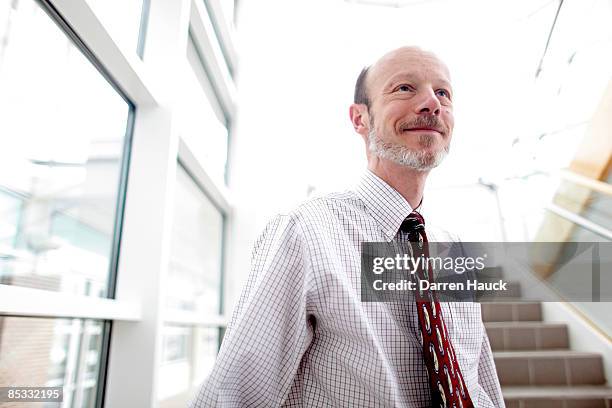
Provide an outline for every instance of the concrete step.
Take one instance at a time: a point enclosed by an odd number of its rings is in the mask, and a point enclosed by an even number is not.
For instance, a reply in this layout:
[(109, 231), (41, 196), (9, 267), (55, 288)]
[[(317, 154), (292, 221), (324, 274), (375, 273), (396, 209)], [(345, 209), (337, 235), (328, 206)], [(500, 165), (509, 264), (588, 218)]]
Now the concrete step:
[(612, 388), (605, 386), (574, 386), (570, 387), (548, 386), (539, 386), (537, 387), (503, 387), (504, 400), (507, 408), (601, 408), (607, 408), (612, 407), (612, 405), (607, 405), (612, 399)]
[(542, 350), (540, 351), (499, 351), (493, 353), (501, 386), (529, 386), (552, 385), (605, 385), (602, 357), (599, 353), (580, 352), (569, 350)]
[(568, 330), (566, 324), (535, 322), (488, 322), (484, 324), (493, 350), (498, 351), (535, 350), (564, 349), (569, 349)]
[(541, 304), (538, 302), (498, 302), (494, 303), (481, 303), (482, 313), (483, 322), (498, 322), (541, 321), (542, 319)]

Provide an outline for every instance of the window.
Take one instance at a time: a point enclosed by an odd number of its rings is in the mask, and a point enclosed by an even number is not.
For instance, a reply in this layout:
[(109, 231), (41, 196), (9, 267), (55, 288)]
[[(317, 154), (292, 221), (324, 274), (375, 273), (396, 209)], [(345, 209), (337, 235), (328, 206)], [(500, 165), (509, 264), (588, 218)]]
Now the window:
[(217, 354), (219, 342), (219, 330), (215, 328), (168, 326), (164, 327), (163, 356), (160, 374), (158, 397), (160, 401), (160, 407), (165, 408), (186, 405), (195, 390), (212, 370)]
[(162, 363), (166, 364), (170, 362), (170, 364), (187, 360), (189, 354), (189, 342), (188, 329), (180, 328), (166, 327), (163, 340)]
[[(196, 319), (181, 325), (167, 323), (164, 327), (162, 356), (158, 394), (158, 398), (162, 407), (184, 406), (195, 391), (212, 369), (220, 342), (220, 327), (214, 324), (213, 320), (219, 316), (221, 310), (223, 265), (223, 242), (225, 215), (211, 200), (181, 162), (179, 161), (177, 168), (174, 213), (170, 259), (166, 284), (166, 309), (170, 314), (178, 312)], [(205, 323), (197, 319), (211, 317), (211, 322)]]
[[(13, 255), (11, 248), (14, 248), (15, 244), (19, 239), (18, 234), (17, 234), (23, 200), (21, 196), (8, 190), (6, 190), (0, 187), (0, 248), (1, 254), (0, 259), (10, 259)], [(0, 268), (0, 276), (4, 276), (4, 271)]]
[(180, 163), (177, 168), (177, 173), (175, 197), (175, 204), (170, 261), (167, 283), (167, 301), (166, 306), (170, 309), (177, 309), (191, 311), (201, 314), (219, 315), (221, 298), (222, 252), (224, 217), (188, 173)]
[(146, 26), (147, 14), (150, 0), (86, 0), (89, 4), (118, 44), (128, 52), (137, 52), (141, 54), (144, 43), (144, 27)]
[(125, 157), (126, 135), (130, 106), (48, 16), (35, 1), (2, 2), (0, 6), (0, 31), (4, 39), (0, 49), (0, 136), (3, 146), (0, 150), (0, 266), (2, 283), (99, 297), (106, 296), (118, 214), (117, 205)]
[(224, 111), (218, 101), (214, 88), (211, 83), (204, 64), (191, 34), (188, 41), (187, 55), (188, 67), (182, 79), (181, 88), (181, 98), (179, 114), (181, 124), (181, 137), (214, 180), (220, 184), (224, 185), (228, 150), (228, 130)]
[(102, 322), (98, 321), (77, 319), (51, 319), (8, 317), (0, 317), (0, 387), (13, 386), (60, 386), (64, 388), (63, 407), (94, 407), (98, 383), (98, 373), (100, 365)]
[(234, 29), (234, 15), (235, 5), (233, 0), (226, 0), (216, 3), (209, 0), (198, 0), (203, 2), (205, 6), (207, 17), (203, 18), (203, 23), (208, 34), (214, 41), (210, 42), (213, 54), (215, 54), (220, 65), (220, 69), (228, 76), (234, 77), (235, 73), (235, 61), (232, 57), (233, 53), (231, 41), (229, 39)]
[[(220, 78), (217, 41), (203, 26), (206, 12), (201, 0), (183, 2), (139, 0), (11, 0), (0, 3), (0, 276), (0, 386), (61, 386), (64, 390), (64, 403), (41, 406), (101, 408), (105, 406), (184, 406), (213, 366), (227, 318), (222, 312), (224, 230), (231, 210), (225, 185), (229, 128), (236, 108), (233, 78)], [(179, 87), (178, 103), (167, 103), (167, 84)], [(175, 63), (174, 55), (185, 72), (167, 68)], [(170, 207), (172, 194), (176, 194), (176, 206)], [(172, 230), (165, 222), (174, 215)], [(197, 41), (190, 39), (190, 32), (197, 34)], [(179, 154), (175, 145), (180, 135)], [(143, 50), (145, 33), (149, 41)]]

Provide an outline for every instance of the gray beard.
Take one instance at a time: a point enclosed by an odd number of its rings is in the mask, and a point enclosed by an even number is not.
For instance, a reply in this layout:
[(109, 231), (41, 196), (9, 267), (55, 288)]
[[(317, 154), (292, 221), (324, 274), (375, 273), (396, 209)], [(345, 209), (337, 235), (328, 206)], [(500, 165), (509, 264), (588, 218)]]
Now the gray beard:
[[(368, 141), (368, 147), (369, 151), (378, 157), (395, 163), (400, 165), (412, 168), (418, 171), (428, 171), (436, 167), (441, 163), (448, 153), (448, 147), (433, 153), (415, 150), (410, 149), (404, 146), (393, 143), (385, 142), (378, 137), (373, 129), (369, 132)], [(431, 145), (431, 139), (428, 137), (418, 141), (425, 147)]]

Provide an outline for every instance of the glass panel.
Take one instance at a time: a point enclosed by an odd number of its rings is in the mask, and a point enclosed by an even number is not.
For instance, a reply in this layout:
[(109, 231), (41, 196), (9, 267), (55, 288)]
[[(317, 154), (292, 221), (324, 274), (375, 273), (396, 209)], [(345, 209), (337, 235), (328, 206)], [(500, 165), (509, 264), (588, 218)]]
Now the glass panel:
[(590, 120), (612, 75), (612, 54), (609, 50), (612, 46), (612, 3), (607, 0), (595, 0), (587, 2), (576, 0), (566, 0), (562, 5), (557, 22), (553, 31), (548, 51), (543, 61), (543, 69), (536, 83), (540, 92), (541, 102), (548, 102), (549, 109), (541, 112), (550, 126), (547, 131)]
[[(569, 211), (579, 215), (589, 221), (605, 229), (612, 231), (612, 196), (590, 188), (572, 181), (564, 180), (560, 189), (555, 198), (555, 204)], [(570, 241), (597, 241), (606, 239), (598, 235), (598, 239), (587, 239), (593, 232), (585, 236), (583, 231), (575, 230)]]
[(190, 348), (188, 334), (188, 329), (184, 328), (166, 328), (163, 341), (162, 363), (176, 363), (188, 360), (189, 348)]
[(571, 304), (575, 306), (591, 320), (591, 322), (609, 336), (612, 336), (612, 319), (610, 319), (610, 302), (571, 302)]
[(592, 191), (587, 201), (585, 210), (582, 215), (584, 217), (598, 225), (612, 231), (612, 196), (596, 191)]
[[(233, 16), (234, 10), (233, 1), (228, 1), (222, 2), (220, 11), (222, 15), (217, 14), (213, 14), (208, 0), (203, 0), (206, 5), (207, 12), (207, 16), (203, 16), (203, 23), (206, 28), (207, 33), (210, 37), (210, 46), (212, 50), (212, 54), (218, 62), (223, 73), (227, 79), (232, 80), (234, 76), (233, 68), (226, 48), (227, 44), (222, 39), (231, 43), (234, 32)], [(222, 32), (229, 33), (230, 38), (224, 38)], [(228, 30), (223, 30), (223, 27), (228, 27)]]
[(167, 282), (167, 308), (187, 310), (201, 313), (218, 314), (220, 310), (221, 273), (222, 261), (223, 215), (212, 203), (180, 164), (178, 164), (175, 203), (169, 271)]
[[(530, 108), (525, 110), (525, 131), (517, 134), (512, 146), (499, 160), (508, 164), (504, 174), (493, 178), (494, 191), (499, 197), (500, 220), (497, 224), (502, 226), (508, 241), (536, 240), (551, 241), (597, 241), (605, 239), (589, 230), (577, 228), (570, 222), (543, 209), (552, 204), (572, 212), (608, 229), (612, 229), (609, 197), (558, 177), (559, 171), (564, 169), (597, 180), (608, 171), (610, 153), (610, 124), (607, 106), (612, 90), (612, 2), (605, 0), (582, 1), (568, 0), (563, 2), (550, 41), (550, 45), (543, 59), (541, 70), (535, 79), (535, 88), (527, 94)], [(551, 2), (545, 9), (545, 18), (552, 24), (551, 11), (556, 11), (559, 2)], [(463, 201), (482, 204), (467, 193)], [(533, 37), (545, 44), (546, 37), (541, 34)], [(488, 169), (482, 177), (490, 177)]]
[(218, 351), (219, 337), (219, 328), (214, 328), (166, 326), (164, 330), (162, 356), (158, 394), (161, 407), (165, 408), (186, 406), (196, 389), (211, 371)]
[[(64, 388), (64, 399), (62, 404), (46, 403), (45, 407), (94, 407), (100, 363), (103, 322), (77, 319), (51, 319), (12, 317), (0, 317), (0, 386), (60, 386)], [(18, 407), (40, 407), (41, 403), (19, 403)]]
[(113, 39), (117, 42), (120, 47), (129, 52), (136, 52), (138, 47), (140, 29), (141, 25), (141, 18), (147, 18), (143, 8), (148, 6), (148, 2), (143, 5), (143, 0), (87, 0), (93, 11), (98, 17)]
[(214, 90), (190, 35), (188, 45), (188, 58), (189, 64), (182, 77), (180, 107), (179, 114), (181, 126), (181, 136), (190, 149), (212, 178), (220, 184), (224, 185), (228, 146), (228, 132), (222, 110), (216, 98)]
[(520, 140), (515, 147), (515, 153), (521, 153), (525, 167), (525, 174), (532, 172), (552, 172), (568, 167), (575, 158), (576, 154), (586, 135), (591, 132), (593, 115), (602, 103), (602, 98), (612, 79), (612, 3), (607, 0), (597, 0), (586, 2), (575, 0), (567, 0), (562, 5), (550, 41), (548, 50), (542, 62), (542, 69), (535, 81), (535, 93), (532, 97), (537, 105), (548, 107), (531, 116), (536, 124), (531, 140), (523, 135), (518, 135)]
[(39, 6), (35, 1), (27, 0), (0, 3), (0, 32), (4, 39), (0, 47), (0, 145), (0, 279), (1, 283), (95, 296), (105, 296), (106, 292), (116, 215), (116, 206), (124, 149), (126, 129), (130, 107)]
[[(20, 196), (3, 189), (0, 185), (0, 248), (8, 248), (13, 247), (18, 239), (17, 235), (22, 203), (23, 201)], [(9, 254), (2, 254), (1, 256), (6, 256)]]

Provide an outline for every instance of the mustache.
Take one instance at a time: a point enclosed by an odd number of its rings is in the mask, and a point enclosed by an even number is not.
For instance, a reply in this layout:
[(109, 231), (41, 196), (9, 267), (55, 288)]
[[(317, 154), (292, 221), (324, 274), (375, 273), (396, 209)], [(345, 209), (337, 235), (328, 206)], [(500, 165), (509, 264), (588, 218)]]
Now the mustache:
[(416, 128), (429, 128), (434, 129), (439, 132), (445, 135), (448, 133), (448, 129), (443, 122), (439, 120), (437, 116), (429, 115), (425, 115), (423, 116), (419, 116), (412, 120), (399, 123), (399, 130), (403, 131)]

